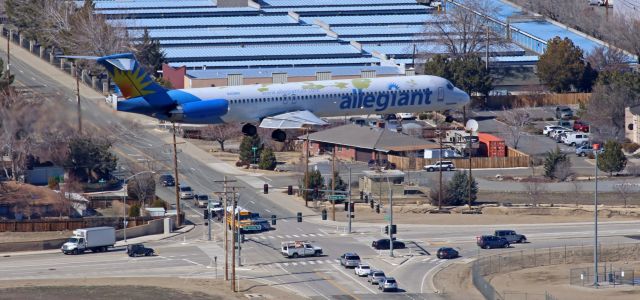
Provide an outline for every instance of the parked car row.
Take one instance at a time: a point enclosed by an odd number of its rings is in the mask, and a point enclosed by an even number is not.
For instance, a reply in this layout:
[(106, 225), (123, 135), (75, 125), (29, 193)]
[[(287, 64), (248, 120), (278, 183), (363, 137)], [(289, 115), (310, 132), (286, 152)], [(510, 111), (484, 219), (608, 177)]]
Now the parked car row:
[(589, 143), (590, 139), (589, 133), (582, 131), (584, 130), (589, 131), (588, 127), (589, 125), (583, 122), (580, 122), (577, 128), (581, 129), (579, 130), (571, 129), (563, 126), (557, 125), (549, 125), (544, 127), (543, 133), (553, 139), (558, 143), (563, 143), (567, 145), (575, 146), (579, 146), (584, 145)]

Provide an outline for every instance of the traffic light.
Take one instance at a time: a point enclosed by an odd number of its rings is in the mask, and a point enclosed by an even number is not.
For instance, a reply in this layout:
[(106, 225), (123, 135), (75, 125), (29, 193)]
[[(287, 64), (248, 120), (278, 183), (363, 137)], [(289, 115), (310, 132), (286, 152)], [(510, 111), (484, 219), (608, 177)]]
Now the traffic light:
[(351, 206), (350, 209), (351, 212), (355, 212), (355, 203), (353, 202), (351, 202), (350, 205)]
[(276, 225), (276, 217), (277, 219), (276, 215), (272, 215), (271, 218), (271, 225)]
[(360, 200), (363, 200), (364, 198), (364, 192), (362, 191), (360, 191)]
[(297, 222), (302, 222), (302, 214), (303, 213), (299, 212), (297, 214)]
[[(369, 201), (369, 199), (368, 195), (364, 195), (365, 204), (366, 203), (370, 202)], [(373, 202), (372, 200), (371, 202)]]
[(344, 211), (348, 211), (349, 207), (348, 209), (348, 202), (344, 202)]
[[(392, 234), (396, 234), (397, 232), (397, 227), (394, 223), (392, 226), (391, 224), (391, 228)], [(389, 234), (389, 225), (388, 225), (384, 227), (384, 230), (385, 234)]]
[(289, 185), (287, 188), (287, 194), (289, 195), (293, 195), (293, 189), (292, 185)]
[(323, 209), (321, 213), (322, 217), (322, 220), (327, 220), (327, 210), (325, 209)]
[(267, 183), (266, 182), (263, 186), (263, 190), (264, 194), (268, 194), (268, 190), (269, 188)]
[(205, 220), (209, 219), (209, 211), (210, 210), (206, 209), (203, 211), (203, 215)]
[(375, 208), (374, 207), (374, 201), (373, 200), (369, 202), (370, 204), (371, 209)]
[(380, 211), (380, 204), (376, 204), (376, 208), (374, 209), (376, 209), (376, 213), (378, 213), (379, 215)]

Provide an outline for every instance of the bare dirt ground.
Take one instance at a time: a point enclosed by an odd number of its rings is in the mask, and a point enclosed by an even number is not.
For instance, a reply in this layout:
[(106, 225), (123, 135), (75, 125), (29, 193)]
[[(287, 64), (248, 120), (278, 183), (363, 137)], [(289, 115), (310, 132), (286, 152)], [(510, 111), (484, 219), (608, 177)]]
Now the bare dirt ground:
[[(422, 206), (402, 206), (394, 207), (394, 222), (409, 224), (460, 225), (520, 224), (562, 223), (592, 221), (593, 216), (593, 208), (588, 206), (572, 207), (513, 208), (499, 207), (489, 207), (483, 208), (483, 214), (462, 214), (458, 213), (446, 214), (433, 214), (426, 212), (434, 207), (424, 205)], [(600, 215), (602, 221), (621, 221), (640, 220), (640, 208), (600, 208)], [(383, 219), (386, 213), (383, 208), (379, 215), (365, 203), (355, 206), (355, 222), (379, 223), (384, 224), (389, 222)], [(347, 214), (344, 210), (344, 204), (336, 204), (336, 221), (347, 221)], [(331, 204), (327, 202), (328, 219), (332, 220)], [(322, 205), (316, 210), (320, 213)]]
[(445, 268), (447, 270), (436, 273), (434, 280), (436, 290), (445, 295), (446, 299), (457, 300), (462, 300), (483, 299), (483, 297), (472, 284), (470, 267), (463, 263), (455, 263)]
[[(571, 204), (586, 205), (593, 204), (594, 198), (593, 193), (574, 192), (560, 193), (548, 193), (541, 193), (538, 197), (538, 203), (552, 204)], [(483, 201), (490, 202), (521, 204), (531, 203), (531, 197), (526, 193), (518, 193), (514, 192), (510, 193), (499, 192), (495, 192), (480, 190), (478, 193), (478, 199)], [(624, 199), (620, 193), (608, 192), (598, 192), (598, 198), (600, 203), (605, 203), (609, 205), (624, 205)], [(637, 204), (636, 199), (640, 199), (640, 193), (627, 193), (626, 196), (628, 204)]]
[(35, 241), (45, 240), (56, 239), (64, 238), (72, 236), (71, 231), (52, 231), (48, 232), (0, 232), (0, 243), (14, 242)]
[[(625, 286), (607, 287), (603, 287), (596, 289), (589, 287), (575, 286), (569, 285), (569, 273), (571, 268), (592, 267), (592, 264), (575, 264), (573, 265), (559, 265), (531, 268), (516, 271), (495, 276), (489, 281), (499, 293), (502, 294), (514, 292), (544, 295), (545, 291), (549, 293), (558, 299), (567, 299), (596, 300), (605, 299), (628, 300), (633, 300), (640, 299), (640, 287)], [(622, 263), (613, 263), (614, 267), (624, 266), (624, 269), (634, 269), (636, 274), (640, 274), (640, 262), (631, 262), (626, 264)], [(525, 299), (521, 297), (517, 299)]]
[(246, 299), (253, 295), (252, 299), (292, 299), (296, 297), (279, 289), (244, 281), (240, 293), (234, 294), (222, 280), (162, 278), (151, 278), (108, 278), (61, 280), (36, 280), (4, 281), (0, 282), (0, 299), (45, 299), (49, 300), (84, 299), (152, 299), (156, 300), (173, 299), (193, 300), (208, 299)]

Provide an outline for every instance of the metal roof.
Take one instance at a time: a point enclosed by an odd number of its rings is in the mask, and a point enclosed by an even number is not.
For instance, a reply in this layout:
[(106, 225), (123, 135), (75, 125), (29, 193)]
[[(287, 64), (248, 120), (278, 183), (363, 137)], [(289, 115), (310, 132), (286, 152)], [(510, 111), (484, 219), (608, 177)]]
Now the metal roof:
[(316, 76), (316, 72), (331, 72), (333, 76), (358, 76), (363, 70), (372, 71), (370, 70), (376, 71), (376, 75), (404, 75), (403, 71), (399, 67), (385, 66), (361, 66), (357, 67), (329, 67), (275, 68), (247, 69), (202, 70), (187, 70), (187, 76), (198, 79), (227, 78), (229, 74), (241, 74), (245, 77), (250, 78), (259, 78), (272, 77), (272, 73), (287, 73), (289, 77), (312, 76)]
[(294, 44), (307, 43), (313, 43), (317, 44), (321, 42), (325, 42), (334, 44), (338, 39), (327, 36), (312, 36), (310, 37), (300, 37), (256, 38), (252, 37), (248, 38), (218, 39), (205, 39), (173, 40), (162, 40), (161, 44), (163, 48), (172, 47), (199, 46), (217, 46), (221, 45), (236, 46), (243, 44), (244, 45), (249, 45), (256, 44), (254, 45), (276, 44), (280, 45), (284, 43)]
[(332, 26), (357, 26), (355, 25), (370, 26), (373, 24), (379, 25), (392, 24), (412, 24), (421, 25), (427, 22), (433, 22), (437, 21), (437, 16), (430, 14), (414, 14), (396, 15), (391, 14), (387, 15), (352, 16), (330, 16), (308, 17), (301, 17), (300, 20), (308, 24), (314, 24), (315, 19), (318, 19)]
[[(130, 0), (126, 1), (115, 0), (117, 1), (94, 1), (96, 10), (107, 9), (116, 9), (120, 8), (124, 9), (147, 8), (153, 9), (160, 8), (172, 8), (205, 7), (215, 7), (214, 2), (210, 0), (193, 0), (173, 1), (159, 0), (141, 1), (139, 0), (135, 1)], [(83, 5), (85, 1), (76, 1), (76, 5)]]
[[(163, 40), (164, 39), (184, 39), (207, 38), (212, 38), (216, 37), (221, 38), (252, 37), (280, 37), (285, 36), (289, 37), (294, 36), (326, 36), (326, 33), (319, 26), (309, 26), (289, 25), (291, 26), (263, 27), (231, 27), (209, 28), (205, 29), (201, 28), (163, 29), (148, 29), (149, 35), (155, 39)], [(143, 30), (129, 30), (130, 36), (142, 36)]]
[(330, 13), (335, 15), (339, 14), (344, 15), (365, 13), (369, 14), (373, 14), (377, 12), (382, 12), (387, 13), (392, 12), (395, 14), (418, 13), (423, 13), (434, 8), (416, 4), (412, 5), (395, 5), (373, 6), (340, 6), (306, 7), (298, 7), (294, 8), (288, 7), (265, 7), (261, 10), (268, 13), (286, 13), (290, 11), (294, 11), (302, 16), (326, 14)]
[(155, 18), (196, 17), (236, 16), (259, 15), (261, 11), (255, 8), (249, 7), (226, 8), (208, 7), (182, 7), (178, 8), (158, 8), (142, 9), (138, 8), (134, 9), (114, 9), (100, 10), (99, 13), (108, 16), (106, 17), (125, 16), (128, 18)]
[(237, 58), (241, 57), (258, 59), (279, 58), (286, 59), (296, 57), (302, 58), (306, 57), (317, 58), (340, 57), (358, 57), (362, 53), (350, 45), (342, 45), (338, 44), (332, 45), (320, 44), (322, 45), (309, 44), (307, 45), (289, 45), (285, 46), (281, 45), (274, 46), (272, 45), (255, 47), (251, 46), (243, 47), (206, 47), (168, 48), (164, 49), (168, 61), (199, 61), (205, 58), (213, 60), (221, 60), (225, 59), (230, 60), (238, 60)]
[(202, 61), (184, 62), (178, 61), (168, 64), (173, 67), (177, 67), (184, 66), (188, 68), (201, 68), (205, 66), (208, 68), (220, 69), (221, 68), (246, 68), (269, 67), (293, 67), (316, 66), (338, 66), (342, 65), (355, 66), (362, 66), (376, 64), (380, 63), (380, 59), (372, 57), (356, 57), (352, 58), (329, 58), (307, 59), (291, 59), (269, 60), (246, 60), (224, 61)]
[(117, 26), (123, 26), (130, 29), (137, 28), (141, 29), (146, 28), (173, 28), (188, 27), (192, 28), (203, 27), (223, 27), (246, 26), (279, 26), (299, 23), (287, 15), (275, 16), (226, 17), (198, 18), (159, 18), (137, 19), (108, 20), (108, 22)]
[(259, 0), (257, 1), (265, 7), (304, 7), (315, 6), (319, 7), (326, 6), (360, 6), (383, 5), (416, 5), (416, 0)]

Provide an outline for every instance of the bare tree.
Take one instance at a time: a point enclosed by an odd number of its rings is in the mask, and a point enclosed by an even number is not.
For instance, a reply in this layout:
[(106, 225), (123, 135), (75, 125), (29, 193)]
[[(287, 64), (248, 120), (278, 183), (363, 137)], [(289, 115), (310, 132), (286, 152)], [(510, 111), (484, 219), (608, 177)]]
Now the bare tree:
[(624, 125), (625, 107), (629, 107), (634, 106), (640, 103), (629, 86), (616, 83), (606, 85), (596, 85), (587, 103), (585, 117), (591, 124), (591, 134), (595, 141), (604, 141), (612, 139), (620, 141), (624, 140)]
[(609, 48), (602, 46), (598, 46), (586, 57), (586, 61), (596, 70), (601, 71), (624, 71), (629, 69), (628, 58), (626, 54), (622, 51), (618, 49), (614, 48)]
[(529, 125), (531, 120), (529, 113), (525, 109), (521, 108), (517, 108), (509, 110), (504, 109), (502, 118), (504, 122), (507, 126), (507, 133), (510, 138), (511, 145), (514, 149), (518, 149), (518, 146), (520, 139), (524, 134), (525, 128)]
[(573, 173), (571, 169), (571, 162), (569, 158), (567, 156), (567, 159), (559, 161), (554, 171), (554, 178), (555, 178), (560, 181), (564, 181), (568, 179), (569, 177), (573, 175)]
[(624, 202), (624, 208), (628, 207), (627, 206), (628, 198), (632, 198), (632, 195), (637, 192), (637, 184), (630, 183), (625, 180), (623, 183), (614, 185), (614, 187), (616, 191), (620, 196)]
[(232, 138), (237, 137), (242, 135), (239, 123), (224, 123), (226, 124), (209, 125), (201, 130), (201, 135), (203, 139), (212, 140), (218, 142), (220, 147), (221, 151), (225, 151), (224, 145), (226, 141)]
[[(153, 200), (156, 190), (156, 183), (154, 178), (153, 173), (147, 172), (145, 173), (141, 173), (132, 178), (127, 182), (125, 183), (127, 188), (127, 195), (132, 198), (136, 198), (140, 202), (143, 207), (147, 200)], [(135, 173), (144, 172), (144, 168), (140, 165), (136, 163), (128, 163), (128, 166), (131, 172)]]
[(438, 50), (444, 45), (448, 54), (455, 57), (474, 53), (479, 54), (486, 50), (487, 43), (490, 47), (504, 44), (504, 32), (499, 32), (494, 30), (495, 26), (494, 22), (490, 19), (497, 15), (498, 9), (494, 2), (490, 1), (474, 0), (465, 0), (462, 5), (458, 0), (457, 8), (448, 10), (446, 14), (433, 14), (435, 20), (426, 23), (423, 30), (423, 36), (417, 36), (416, 40), (424, 44), (424, 48), (419, 50), (429, 55), (432, 53), (442, 53), (442, 50)]
[(581, 192), (581, 186), (579, 182), (575, 180), (573, 181), (571, 181), (573, 189), (573, 195), (576, 202), (575, 203), (576, 207), (580, 206), (579, 205), (579, 202), (578, 202), (582, 197), (579, 196)]
[(524, 183), (526, 194), (529, 201), (534, 207), (538, 206), (541, 196), (546, 192), (546, 188), (545, 184), (536, 178), (530, 178), (530, 181)]

